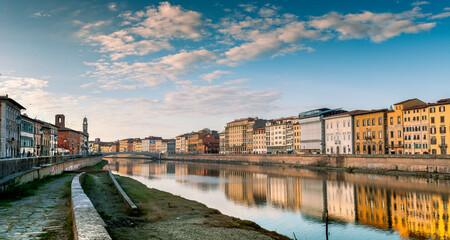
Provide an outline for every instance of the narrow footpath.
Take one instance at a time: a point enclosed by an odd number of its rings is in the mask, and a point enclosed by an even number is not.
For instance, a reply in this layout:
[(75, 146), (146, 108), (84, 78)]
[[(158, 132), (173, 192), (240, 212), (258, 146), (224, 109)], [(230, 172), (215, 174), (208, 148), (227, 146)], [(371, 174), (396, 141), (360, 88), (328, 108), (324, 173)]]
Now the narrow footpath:
[(67, 239), (70, 233), (66, 227), (70, 206), (70, 186), (69, 184), (74, 175), (72, 174), (65, 174), (61, 176), (56, 177), (45, 183), (36, 190), (33, 195), (25, 197), (15, 201), (0, 205), (0, 239)]

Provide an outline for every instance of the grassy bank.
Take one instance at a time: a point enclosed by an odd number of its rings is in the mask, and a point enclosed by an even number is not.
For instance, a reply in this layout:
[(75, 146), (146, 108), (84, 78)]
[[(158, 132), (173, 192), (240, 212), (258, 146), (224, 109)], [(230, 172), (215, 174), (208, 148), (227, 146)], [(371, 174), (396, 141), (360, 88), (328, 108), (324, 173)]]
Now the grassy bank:
[(148, 188), (143, 184), (130, 178), (118, 176), (115, 177), (124, 190), (139, 208), (138, 215), (132, 216), (126, 209), (105, 173), (90, 173), (86, 178), (83, 188), (107, 224), (107, 229), (113, 239), (284, 239), (290, 239), (273, 231), (269, 231), (250, 221), (240, 219), (221, 214), (218, 210), (209, 208), (203, 204), (176, 196), (166, 192)]

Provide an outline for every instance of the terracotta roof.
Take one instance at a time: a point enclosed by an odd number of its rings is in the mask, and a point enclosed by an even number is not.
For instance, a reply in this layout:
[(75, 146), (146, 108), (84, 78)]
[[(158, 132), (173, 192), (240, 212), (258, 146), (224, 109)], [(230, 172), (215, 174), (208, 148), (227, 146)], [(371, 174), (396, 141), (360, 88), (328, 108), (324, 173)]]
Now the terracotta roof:
[(334, 115), (323, 118), (326, 119), (332, 119), (337, 117), (346, 116), (351, 116), (359, 114), (361, 114), (369, 112), (370, 111), (364, 110), (354, 110), (352, 111), (341, 113)]
[(422, 101), (420, 99), (416, 98), (411, 98), (413, 99), (408, 99), (394, 104), (394, 105), (403, 104), (410, 101), (417, 100)]
[(373, 109), (369, 111), (361, 111), (363, 112), (352, 114), (355, 115), (359, 115), (368, 114), (380, 112), (386, 112), (390, 111), (386, 108), (382, 109)]
[(412, 110), (418, 109), (422, 109), (428, 107), (429, 105), (433, 105), (429, 103), (428, 104), (416, 106), (413, 106), (408, 108), (404, 108), (403, 111)]
[(450, 104), (450, 98), (446, 98), (448, 99), (441, 99), (439, 100), (435, 103), (429, 103), (428, 106), (434, 106), (443, 105)]

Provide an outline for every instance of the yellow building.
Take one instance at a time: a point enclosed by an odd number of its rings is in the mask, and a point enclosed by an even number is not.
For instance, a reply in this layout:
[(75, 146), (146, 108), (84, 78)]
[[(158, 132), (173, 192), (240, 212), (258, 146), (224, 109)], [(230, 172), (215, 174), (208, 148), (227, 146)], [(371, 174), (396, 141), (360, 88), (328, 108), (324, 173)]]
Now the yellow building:
[[(240, 119), (227, 123), (225, 130), (225, 151), (228, 153), (250, 153), (253, 151), (253, 127), (255, 124), (259, 124), (259, 122), (264, 121), (257, 118), (243, 118), (245, 119)], [(251, 149), (251, 152), (247, 151)]]
[(294, 131), (294, 144), (293, 142), (294, 148), (294, 153), (298, 153), (301, 152), (301, 143), (300, 145), (301, 137), (300, 124), (298, 123), (294, 123), (293, 127)]
[(122, 139), (124, 140), (120, 140), (119, 143), (119, 152), (128, 152), (128, 143), (129, 139)]
[(386, 145), (387, 141), (386, 131), (387, 127), (387, 109), (381, 109), (379, 110), (374, 110), (354, 115), (354, 140), (355, 144), (354, 148), (356, 154), (387, 154), (387, 150), (388, 150)]
[[(447, 143), (450, 139), (450, 98), (446, 99), (442, 99), (433, 104), (430, 104), (428, 107), (429, 116), (430, 120), (430, 142), (431, 154), (441, 154), (443, 155), (448, 154), (448, 143)], [(449, 131), (446, 130), (449, 128)]]
[(429, 124), (429, 119), (427, 105), (418, 106), (406, 108), (403, 109), (404, 123), (404, 154), (428, 154), (430, 145)]
[(100, 148), (101, 153), (107, 153), (111, 152), (111, 145), (101, 145)]
[(142, 152), (142, 141), (139, 139), (135, 140), (133, 142), (133, 148), (134, 152)]
[(424, 102), (416, 98), (410, 99), (394, 104), (394, 109), (387, 113), (388, 124), (387, 128), (388, 142), (389, 150), (389, 154), (405, 154), (404, 147), (404, 131), (403, 127), (404, 121), (404, 113), (403, 109), (417, 106), (426, 105)]

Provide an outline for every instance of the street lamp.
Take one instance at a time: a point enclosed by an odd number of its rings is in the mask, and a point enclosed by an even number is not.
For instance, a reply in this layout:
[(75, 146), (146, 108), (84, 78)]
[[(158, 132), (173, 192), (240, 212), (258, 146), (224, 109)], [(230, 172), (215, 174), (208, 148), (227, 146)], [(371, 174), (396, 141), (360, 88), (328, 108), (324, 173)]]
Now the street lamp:
[(20, 114), (16, 117), (15, 122), (17, 124), (18, 130), (18, 141), (17, 152), (19, 156), (20, 153), (20, 148), (21, 144), (20, 140), (21, 132), (21, 127), (20, 125), (22, 121), (21, 115)]

